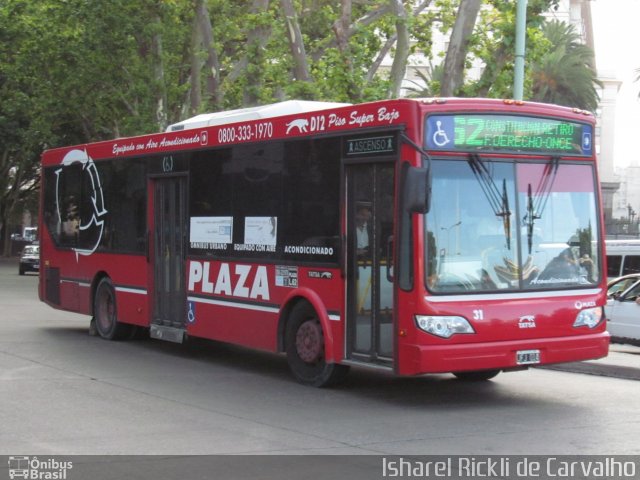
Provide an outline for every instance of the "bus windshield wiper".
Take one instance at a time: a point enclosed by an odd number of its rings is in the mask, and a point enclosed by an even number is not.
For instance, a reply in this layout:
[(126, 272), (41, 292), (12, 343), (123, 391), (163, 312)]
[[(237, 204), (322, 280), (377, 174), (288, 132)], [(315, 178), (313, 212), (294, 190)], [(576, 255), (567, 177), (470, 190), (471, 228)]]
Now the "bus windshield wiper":
[(553, 188), (553, 185), (557, 176), (560, 157), (554, 155), (545, 167), (542, 177), (536, 189), (536, 199), (535, 204), (533, 199), (531, 182), (528, 184), (527, 195), (527, 209), (523, 221), (527, 228), (528, 253), (531, 254), (532, 249), (534, 225), (536, 220), (541, 218)]
[(507, 248), (510, 249), (511, 233), (511, 224), (510, 220), (511, 212), (509, 206), (506, 183), (506, 177), (503, 181), (502, 194), (495, 184), (492, 176), (485, 164), (477, 153), (470, 153), (468, 163), (476, 178), (495, 215), (502, 218), (505, 234)]

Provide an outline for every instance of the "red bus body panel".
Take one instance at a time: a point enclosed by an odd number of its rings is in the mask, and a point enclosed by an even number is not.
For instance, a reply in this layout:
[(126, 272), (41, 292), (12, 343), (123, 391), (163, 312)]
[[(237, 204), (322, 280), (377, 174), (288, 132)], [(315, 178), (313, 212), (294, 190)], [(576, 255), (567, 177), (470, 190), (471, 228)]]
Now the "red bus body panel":
[[(414, 255), (415, 288), (410, 293), (395, 288), (394, 352), (393, 367), (396, 374), (407, 375), (461, 371), (517, 368), (516, 351), (540, 349), (540, 364), (585, 360), (607, 356), (609, 338), (604, 321), (594, 329), (572, 327), (581, 305), (604, 306), (606, 301), (605, 275), (599, 285), (584, 291), (522, 293), (449, 298), (429, 295), (424, 284), (425, 268), (422, 255)], [(188, 301), (191, 309), (185, 330), (189, 336), (207, 338), (274, 352), (282, 351), (283, 323), (294, 300), (303, 298), (314, 306), (324, 331), (326, 359), (331, 362), (345, 361), (346, 311), (345, 279), (341, 267), (296, 265), (297, 285), (277, 285), (278, 262), (252, 262), (213, 260), (186, 257), (185, 262)], [(504, 101), (447, 99), (423, 101), (403, 100), (387, 101), (205, 128), (127, 138), (47, 151), (42, 156), (42, 167), (59, 166), (67, 153), (74, 149), (85, 151), (97, 163), (103, 160), (274, 140), (350, 132), (355, 133), (377, 128), (401, 128), (415, 144), (422, 145), (424, 114), (430, 111), (441, 113), (460, 111), (506, 112)], [(93, 289), (103, 275), (110, 277), (116, 290), (118, 317), (123, 322), (141, 326), (150, 326), (153, 307), (153, 269), (145, 255), (124, 255), (96, 252), (83, 256), (69, 249), (57, 249), (41, 217), (40, 222), (42, 264), (39, 291), (40, 298), (52, 307), (88, 315), (92, 314)], [(418, 314), (473, 316), (473, 311), (481, 307), (484, 311), (484, 321), (474, 323), (476, 335), (456, 335), (449, 339), (437, 338), (416, 328), (414, 316)], [(585, 113), (539, 104), (527, 103), (521, 107), (524, 114), (553, 115), (584, 122)], [(60, 269), (59, 302), (50, 302), (51, 294), (46, 291), (47, 269)], [(424, 252), (423, 217), (413, 215), (414, 252)], [(400, 160), (421, 165), (420, 154), (404, 144)], [(536, 317), (536, 328), (521, 327), (519, 318), (534, 313)], [(341, 224), (344, 233), (345, 212), (341, 212)]]

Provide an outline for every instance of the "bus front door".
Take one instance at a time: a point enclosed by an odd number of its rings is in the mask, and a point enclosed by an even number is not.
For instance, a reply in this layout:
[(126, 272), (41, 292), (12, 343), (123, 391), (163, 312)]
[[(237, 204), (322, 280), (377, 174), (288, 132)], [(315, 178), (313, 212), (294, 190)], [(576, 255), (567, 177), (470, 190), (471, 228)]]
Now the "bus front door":
[(393, 314), (394, 310), (393, 284), (391, 280), (392, 268), (394, 201), (394, 163), (379, 163), (347, 165), (347, 357), (352, 360), (391, 366), (393, 358)]
[(153, 295), (152, 318), (150, 331), (151, 337), (180, 343), (183, 339), (186, 322), (186, 289), (185, 266), (187, 230), (186, 203), (186, 191), (187, 181), (185, 176), (174, 176), (172, 177), (160, 177), (152, 179), (153, 189), (153, 197), (150, 203), (153, 210), (149, 216), (152, 223), (151, 227), (152, 243), (149, 254), (153, 280)]

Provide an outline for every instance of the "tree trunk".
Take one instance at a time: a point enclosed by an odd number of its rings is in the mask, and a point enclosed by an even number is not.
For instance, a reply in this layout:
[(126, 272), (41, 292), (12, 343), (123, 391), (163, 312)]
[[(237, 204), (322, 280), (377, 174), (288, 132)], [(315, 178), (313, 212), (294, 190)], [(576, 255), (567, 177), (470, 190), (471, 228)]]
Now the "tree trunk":
[(9, 173), (12, 167), (11, 154), (10, 149), (3, 149), (2, 154), (0, 157), (0, 238), (2, 249), (2, 255), (6, 256), (10, 254), (10, 235), (8, 229), (10, 228), (9, 221), (9, 216), (8, 212), (9, 208), (9, 198), (12, 192), (9, 184), (10, 178)]
[(478, 88), (476, 94), (479, 97), (487, 97), (491, 88), (500, 72), (501, 72), (505, 64), (509, 61), (513, 61), (513, 48), (508, 48), (502, 43), (494, 53), (492, 64), (486, 65), (478, 82)]
[(440, 94), (445, 97), (455, 95), (458, 90), (462, 85), (464, 78), (464, 71), (465, 61), (468, 49), (468, 43), (472, 33), (479, 11), (481, 4), (481, 0), (465, 0), (460, 2), (458, 13), (451, 35), (444, 64), (443, 75)]
[(200, 110), (202, 99), (201, 72), (202, 63), (198, 54), (202, 43), (201, 24), (200, 13), (204, 4), (204, 0), (196, 0), (195, 14), (192, 25), (190, 52), (190, 62), (189, 115), (194, 115)]
[(286, 27), (287, 35), (294, 63), (294, 79), (307, 82), (311, 80), (304, 44), (295, 9), (292, 0), (281, 0), (281, 4)]
[[(263, 87), (264, 81), (264, 70), (262, 67), (264, 63), (264, 48), (270, 35), (270, 25), (261, 23), (247, 33), (247, 54), (245, 58), (251, 57), (247, 67), (249, 70), (247, 78), (248, 84), (244, 92), (243, 103), (246, 106), (254, 106), (260, 103), (260, 93)], [(268, 11), (269, 5), (269, 0), (254, 0), (250, 9), (250, 13), (257, 16)]]
[[(20, 196), (20, 190), (24, 183), (21, 176), (24, 174), (24, 161), (20, 161), (16, 163), (15, 173), (13, 175), (9, 174), (6, 185), (7, 189), (5, 194), (1, 197), (0, 214), (0, 223), (5, 227), (2, 229), (3, 239), (3, 255), (8, 257), (11, 253), (11, 242), (9, 229), (12, 217)], [(8, 153), (5, 158), (8, 159)]]
[[(371, 82), (378, 70), (388, 52), (389, 52), (397, 40), (397, 34), (394, 34), (387, 40), (367, 72), (366, 81)], [(385, 6), (358, 20), (355, 24), (362, 26), (366, 26), (374, 18), (373, 13), (381, 12), (385, 14), (391, 10), (390, 4), (386, 4)], [(415, 7), (412, 13), (414, 17), (418, 15), (431, 4), (431, 0), (425, 0)], [(350, 31), (355, 31), (355, 26), (351, 25)]]
[(7, 210), (7, 206), (4, 198), (0, 203), (0, 240), (2, 247), (2, 256), (9, 256), (11, 252), (11, 247), (9, 230), (9, 221), (8, 223), (9, 216)]
[(341, 17), (335, 22), (333, 27), (336, 37), (338, 49), (344, 54), (348, 54), (349, 46), (349, 39), (352, 33), (350, 27), (352, 12), (352, 4), (351, 0), (341, 0)]
[(341, 15), (339, 19), (334, 22), (333, 29), (335, 34), (338, 50), (340, 51), (341, 57), (344, 67), (344, 81), (348, 83), (347, 94), (351, 101), (358, 102), (361, 97), (360, 90), (353, 82), (353, 65), (351, 51), (349, 44), (351, 34), (353, 30), (350, 28), (352, 13), (352, 0), (341, 0)]
[(388, 98), (395, 98), (399, 97), (402, 84), (406, 71), (406, 66), (410, 48), (409, 32), (407, 23), (408, 19), (407, 13), (401, 0), (391, 0), (391, 4), (396, 17), (396, 28), (397, 34), (396, 49), (390, 73), (390, 88), (388, 94)]
[(164, 76), (163, 52), (162, 43), (162, 37), (160, 33), (162, 31), (160, 15), (156, 13), (153, 18), (153, 22), (157, 24), (156, 32), (153, 36), (152, 41), (152, 52), (154, 79), (157, 86), (156, 107), (156, 120), (160, 131), (164, 131), (168, 123), (168, 102), (166, 86)]
[(198, 8), (196, 15), (199, 20), (203, 43), (207, 54), (205, 64), (207, 71), (207, 95), (209, 99), (212, 99), (215, 107), (221, 107), (224, 96), (220, 86), (220, 64), (217, 52), (214, 47), (213, 31), (210, 16), (205, 1), (199, 0)]

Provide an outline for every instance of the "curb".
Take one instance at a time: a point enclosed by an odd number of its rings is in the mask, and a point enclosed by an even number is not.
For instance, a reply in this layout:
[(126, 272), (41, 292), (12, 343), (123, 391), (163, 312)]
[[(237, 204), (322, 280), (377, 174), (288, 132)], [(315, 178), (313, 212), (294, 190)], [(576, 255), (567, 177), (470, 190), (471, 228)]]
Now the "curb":
[(616, 365), (598, 364), (597, 361), (586, 361), (584, 362), (579, 362), (544, 366), (536, 368), (551, 370), (592, 375), (609, 377), (630, 380), (640, 380), (640, 368)]
[(577, 373), (631, 380), (640, 380), (640, 346), (615, 342), (617, 343), (611, 343), (608, 356), (600, 359), (541, 366), (539, 368), (573, 373)]

